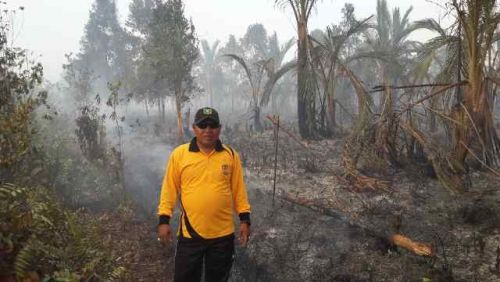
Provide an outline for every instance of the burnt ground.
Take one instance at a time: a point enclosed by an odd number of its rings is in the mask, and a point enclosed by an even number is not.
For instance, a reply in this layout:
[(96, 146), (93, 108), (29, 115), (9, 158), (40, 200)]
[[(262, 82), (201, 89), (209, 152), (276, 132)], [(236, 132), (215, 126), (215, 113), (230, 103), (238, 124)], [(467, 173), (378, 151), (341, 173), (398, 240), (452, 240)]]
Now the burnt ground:
[[(281, 138), (278, 157), (276, 197), (301, 205), (315, 211), (312, 213), (297, 209), (297, 220), (292, 220), (294, 227), (289, 232), (282, 247), (300, 259), (288, 262), (297, 269), (311, 262), (309, 272), (305, 270), (269, 280), (282, 281), (314, 280), (325, 281), (421, 281), (426, 278), (436, 281), (500, 281), (500, 180), (485, 172), (473, 172), (469, 174), (471, 186), (463, 195), (453, 195), (442, 187), (438, 181), (427, 176), (425, 167), (409, 166), (394, 170), (384, 168), (370, 174), (392, 182), (389, 191), (367, 189), (355, 190), (343, 179), (339, 160), (343, 143), (338, 140), (326, 140), (309, 143), (307, 150), (289, 138)], [(229, 139), (240, 152), (247, 167), (247, 181), (268, 199), (272, 193), (274, 149), (272, 132)], [(402, 234), (414, 240), (431, 244), (435, 253), (434, 258), (425, 258), (392, 246), (386, 238), (395, 233)], [(258, 238), (254, 248), (259, 249), (261, 245), (272, 244), (274, 238), (260, 234), (266, 234), (268, 226), (264, 224), (258, 234)], [(267, 272), (278, 274), (284, 271), (278, 262), (265, 263)], [(267, 261), (275, 258), (269, 254), (261, 255), (255, 251), (249, 256), (258, 262), (264, 257)], [(310, 251), (299, 252), (305, 241), (312, 243)], [(282, 222), (292, 215), (284, 214), (275, 221)], [(329, 220), (322, 221), (328, 215)]]
[(97, 217), (102, 229), (102, 238), (117, 259), (116, 263), (124, 267), (126, 271), (121, 281), (128, 281), (147, 282), (151, 281), (164, 282), (172, 281), (173, 277), (173, 271), (174, 251), (172, 246), (168, 247), (161, 247), (156, 238), (156, 220), (135, 215), (131, 212), (118, 211), (116, 212), (103, 214)]
[[(247, 248), (237, 247), (231, 281), (500, 281), (500, 191), (498, 181), (482, 172), (471, 173), (471, 188), (464, 195), (454, 196), (442, 188), (437, 181), (425, 176), (425, 169), (417, 168), (394, 170), (378, 175), (393, 182), (389, 191), (355, 190), (343, 179), (339, 161), (342, 143), (337, 140), (327, 140), (309, 143), (307, 150), (288, 139), (281, 139), (278, 161), (276, 200), (273, 208), (272, 201), (272, 189), (274, 150), (271, 132), (257, 135), (225, 136), (225, 140), (240, 152), (246, 168), (246, 176), (252, 209), (252, 238)], [(155, 151), (145, 140), (135, 140), (150, 149), (126, 154), (129, 159), (126, 175), (129, 184), (127, 188), (138, 200), (139, 205), (145, 216), (106, 215), (103, 233), (114, 243), (114, 250), (121, 256), (128, 271), (123, 281), (171, 281), (175, 246), (161, 247), (156, 240), (156, 216), (150, 211), (156, 208), (157, 199), (153, 199), (159, 188), (163, 170), (161, 164), (170, 150), (167, 144)], [(432, 258), (419, 256), (391, 245), (387, 238), (394, 233), (400, 233), (414, 240), (431, 244), (436, 255)], [(145, 172), (149, 171), (146, 184), (139, 180)], [(152, 157), (159, 157), (161, 161), (152, 161)], [(173, 224), (176, 229), (176, 219)]]

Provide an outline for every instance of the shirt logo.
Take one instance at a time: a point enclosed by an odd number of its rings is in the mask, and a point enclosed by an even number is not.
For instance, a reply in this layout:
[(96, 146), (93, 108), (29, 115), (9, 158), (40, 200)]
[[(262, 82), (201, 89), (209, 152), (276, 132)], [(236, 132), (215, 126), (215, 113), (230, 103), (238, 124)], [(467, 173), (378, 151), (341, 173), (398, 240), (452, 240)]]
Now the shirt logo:
[(230, 166), (227, 164), (223, 164), (221, 167), (223, 175), (225, 176), (229, 176), (231, 171), (230, 170)]

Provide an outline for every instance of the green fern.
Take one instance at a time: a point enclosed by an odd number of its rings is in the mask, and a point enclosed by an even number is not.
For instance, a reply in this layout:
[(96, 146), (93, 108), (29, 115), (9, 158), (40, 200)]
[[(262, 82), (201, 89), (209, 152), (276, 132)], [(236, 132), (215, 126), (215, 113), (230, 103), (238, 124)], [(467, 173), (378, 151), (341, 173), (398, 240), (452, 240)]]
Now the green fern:
[(15, 274), (18, 279), (22, 280), (31, 269), (33, 263), (40, 254), (44, 252), (44, 248), (43, 244), (36, 239), (30, 238), (18, 253), (15, 259), (14, 266)]
[(126, 268), (119, 266), (121, 267), (117, 267), (111, 272), (106, 280), (109, 281), (113, 281), (118, 280), (123, 277), (126, 272)]
[(67, 269), (63, 269), (65, 270), (58, 271), (54, 273), (51, 280), (48, 281), (61, 282), (77, 282), (81, 281), (82, 277), (79, 275)]

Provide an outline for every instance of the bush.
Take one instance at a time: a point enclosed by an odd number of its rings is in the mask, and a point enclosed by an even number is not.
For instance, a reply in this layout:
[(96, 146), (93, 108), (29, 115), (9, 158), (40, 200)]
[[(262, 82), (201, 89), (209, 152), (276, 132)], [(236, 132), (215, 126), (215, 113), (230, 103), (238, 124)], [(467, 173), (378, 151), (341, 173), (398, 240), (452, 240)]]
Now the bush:
[(38, 275), (49, 281), (69, 281), (110, 280), (117, 279), (123, 274), (124, 268), (116, 264), (116, 259), (100, 237), (99, 227), (96, 222), (85, 217), (79, 212), (69, 212), (60, 207), (47, 189), (40, 187), (23, 188), (8, 184), (0, 185), (0, 216), (3, 220), (0, 226), (0, 274), (14, 276), (21, 280), (29, 276)]

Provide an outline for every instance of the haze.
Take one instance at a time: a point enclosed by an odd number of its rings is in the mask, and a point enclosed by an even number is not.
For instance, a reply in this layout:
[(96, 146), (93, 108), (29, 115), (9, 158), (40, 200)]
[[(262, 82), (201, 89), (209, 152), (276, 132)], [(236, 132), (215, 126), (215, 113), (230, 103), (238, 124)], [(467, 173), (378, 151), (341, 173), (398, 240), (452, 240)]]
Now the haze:
[[(88, 19), (90, 9), (93, 1), (89, 0), (12, 0), (7, 3), (12, 10), (20, 6), (26, 7), (24, 11), (18, 11), (14, 19), (13, 46), (21, 46), (33, 52), (32, 56), (38, 59), (44, 66), (45, 78), (53, 82), (59, 80), (66, 53), (78, 53), (80, 40), (83, 34), (84, 26)], [(295, 29), (291, 14), (276, 7), (273, 0), (254, 0), (250, 1), (238, 0), (186, 0), (186, 16), (192, 18), (200, 39), (207, 39), (210, 43), (219, 38), (223, 43), (231, 33), (238, 38), (242, 36), (250, 24), (262, 23), (269, 32), (276, 31), (280, 39), (284, 40), (295, 36)], [(362, 18), (374, 14), (376, 10), (376, 1), (357, 0), (345, 1), (324, 0), (318, 7), (310, 22), (310, 30), (327, 26), (340, 21), (341, 15), (340, 11), (346, 2), (352, 3), (356, 9), (356, 16)], [(403, 11), (413, 6), (410, 20), (416, 20), (428, 17), (439, 19), (443, 17), (443, 10), (439, 9), (437, 5), (426, 0), (400, 0), (388, 2), (391, 10), (396, 5)], [(126, 20), (128, 13), (129, 0), (115, 0), (122, 23)], [(428, 38), (423, 31), (417, 34), (422, 38)]]

